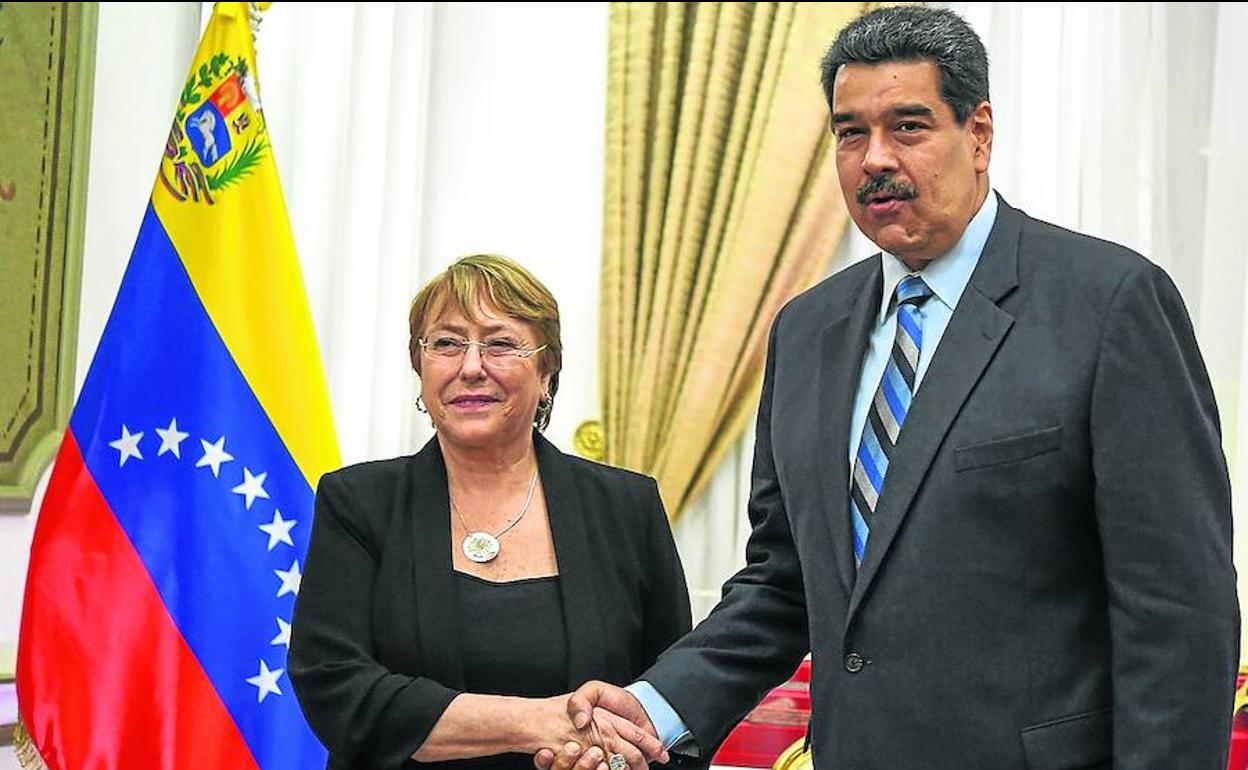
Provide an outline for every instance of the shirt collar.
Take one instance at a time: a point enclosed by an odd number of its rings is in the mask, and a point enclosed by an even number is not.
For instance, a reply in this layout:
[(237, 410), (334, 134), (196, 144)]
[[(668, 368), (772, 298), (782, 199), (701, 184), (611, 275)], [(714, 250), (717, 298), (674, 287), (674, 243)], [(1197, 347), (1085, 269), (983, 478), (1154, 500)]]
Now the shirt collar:
[[(998, 209), (996, 194), (990, 190), (979, 210), (969, 223), (958, 242), (946, 253), (930, 261), (920, 273), (936, 298), (952, 311), (956, 306), (978, 262), (994, 223)], [(887, 252), (882, 253), (883, 276), (882, 295), (878, 322), (883, 324), (888, 314), (897, 285), (904, 277), (915, 273), (897, 257)]]

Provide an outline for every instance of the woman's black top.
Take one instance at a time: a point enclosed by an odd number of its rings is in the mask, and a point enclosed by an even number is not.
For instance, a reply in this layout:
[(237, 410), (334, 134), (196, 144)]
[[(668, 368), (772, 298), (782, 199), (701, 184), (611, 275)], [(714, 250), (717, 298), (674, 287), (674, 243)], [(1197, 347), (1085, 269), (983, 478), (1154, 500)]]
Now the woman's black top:
[[(454, 577), (458, 613), (459, 641), (464, 668), (466, 691), (472, 693), (546, 698), (567, 690), (567, 649), (563, 609), (558, 575), (505, 582), (494, 582), (456, 571)], [(447, 768), (462, 767), (474, 770), (532, 770), (532, 756), (520, 754), (506, 754), (489, 757), (436, 764)]]

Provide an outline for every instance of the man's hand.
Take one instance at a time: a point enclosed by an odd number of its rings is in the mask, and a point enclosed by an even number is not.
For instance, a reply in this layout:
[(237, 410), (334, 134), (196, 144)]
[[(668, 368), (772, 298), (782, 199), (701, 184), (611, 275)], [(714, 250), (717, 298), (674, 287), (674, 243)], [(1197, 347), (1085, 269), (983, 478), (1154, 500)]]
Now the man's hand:
[(592, 681), (585, 684), (569, 697), (567, 704), (568, 714), (575, 728), (589, 732), (592, 745), (583, 747), (574, 743), (566, 743), (560, 751), (544, 748), (535, 754), (534, 763), (538, 770), (610, 770), (606, 760), (611, 753), (621, 753), (628, 762), (631, 770), (637, 770), (636, 763), (647, 761), (667, 762), (670, 756), (659, 739), (642, 705), (632, 694), (622, 688), (599, 681)]
[(600, 681), (591, 680), (572, 693), (568, 700), (568, 713), (577, 729), (583, 729), (590, 723), (593, 709), (600, 708), (613, 713), (653, 735), (655, 731), (646, 712), (637, 698), (623, 688)]

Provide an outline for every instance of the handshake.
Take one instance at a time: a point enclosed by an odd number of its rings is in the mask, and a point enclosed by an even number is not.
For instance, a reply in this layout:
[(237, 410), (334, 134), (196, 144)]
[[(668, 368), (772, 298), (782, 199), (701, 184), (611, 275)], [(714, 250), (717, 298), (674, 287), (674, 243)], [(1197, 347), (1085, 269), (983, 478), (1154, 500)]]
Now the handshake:
[[(534, 764), (537, 770), (646, 770), (649, 762), (665, 763), (670, 759), (668, 753), (640, 702), (625, 689), (599, 681), (590, 681), (569, 695), (551, 699), (555, 705), (564, 704), (567, 718), (554, 734), (556, 739), (546, 739), (545, 745), (534, 754)], [(571, 722), (572, 734), (567, 733), (566, 720)]]

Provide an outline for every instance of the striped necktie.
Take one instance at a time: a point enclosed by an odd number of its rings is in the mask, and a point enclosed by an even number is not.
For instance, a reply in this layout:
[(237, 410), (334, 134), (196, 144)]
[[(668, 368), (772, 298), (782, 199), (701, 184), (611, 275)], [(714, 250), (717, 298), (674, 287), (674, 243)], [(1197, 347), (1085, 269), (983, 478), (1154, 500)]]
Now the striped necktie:
[(897, 322), (893, 346), (880, 383), (874, 395), (855, 458), (850, 491), (850, 504), (854, 534), (854, 552), (856, 564), (861, 565), (869, 535), (872, 517), (882, 493), (886, 473), (912, 400), (923, 337), (920, 306), (933, 292), (918, 275), (909, 275), (902, 279), (896, 288)]

